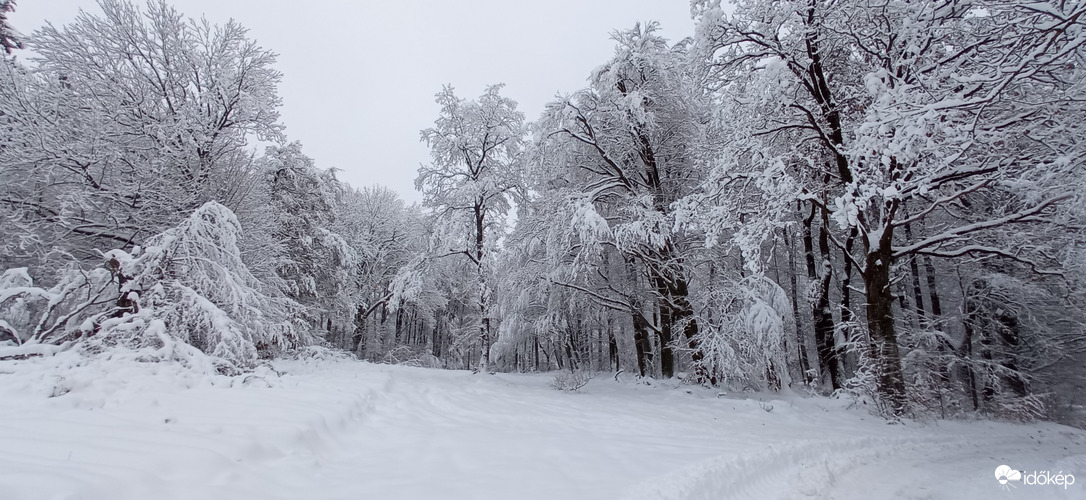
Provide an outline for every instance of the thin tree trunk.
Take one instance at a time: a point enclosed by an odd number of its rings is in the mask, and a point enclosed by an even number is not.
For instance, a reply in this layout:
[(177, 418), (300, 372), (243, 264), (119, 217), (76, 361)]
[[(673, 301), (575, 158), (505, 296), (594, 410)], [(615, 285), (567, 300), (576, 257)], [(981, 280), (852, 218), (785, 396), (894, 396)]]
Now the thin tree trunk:
[(404, 306), (405, 302), (402, 298), (397, 309), (394, 330), (393, 345), (400, 345), (404, 343), (402, 337), (404, 321)]
[[(925, 327), (929, 326), (925, 312), (923, 302), (923, 296), (921, 288), (919, 268), (916, 255), (910, 255), (908, 259), (914, 303), (914, 310), (916, 311), (917, 317), (921, 325)], [(906, 241), (910, 244), (914, 242), (913, 233), (911, 229), (911, 224), (905, 224), (904, 229)], [(909, 212), (906, 210), (903, 215), (907, 218)]]
[(822, 223), (819, 229), (819, 248), (822, 261), (820, 278), (819, 295), (817, 306), (820, 311), (822, 321), (816, 324), (816, 337), (821, 337), (819, 350), (825, 358), (829, 371), (832, 389), (836, 390), (842, 388), (838, 350), (835, 337), (836, 334), (830, 299), (830, 289), (832, 274), (831, 254), (829, 246), (828, 233), (828, 213), (822, 210)]
[(798, 356), (803, 379), (805, 384), (809, 384), (812, 380), (810, 375), (810, 366), (805, 338), (801, 325), (800, 318), (799, 295), (794, 244), (790, 233), (786, 227), (784, 230), (784, 238), (787, 243), (789, 272), (789, 276), (791, 289), (791, 299)]
[(615, 337), (613, 329), (613, 321), (610, 313), (608, 313), (607, 324), (608, 343), (609, 351), (609, 368), (613, 363), (613, 368), (616, 372), (620, 370), (620, 363), (619, 354), (616, 337)]
[[(812, 304), (812, 313), (814, 330), (820, 370), (823, 379), (828, 376), (833, 390), (840, 388), (836, 359), (836, 355), (833, 341), (834, 325), (829, 303), (829, 287), (831, 275), (828, 263), (828, 235), (822, 226), (819, 231), (819, 244), (823, 259), (820, 272), (816, 266), (813, 245), (813, 222), (818, 213), (818, 207), (812, 204), (810, 216), (804, 220), (803, 233), (803, 241), (806, 259), (809, 282), (817, 283), (817, 294)], [(822, 250), (825, 239), (825, 250)]]
[[(841, 321), (845, 328), (845, 341), (851, 346), (854, 341), (853, 334), (855, 330), (852, 325), (853, 315), (851, 304), (851, 289), (853, 269), (852, 259), (855, 240), (858, 233), (857, 228), (852, 228), (846, 241), (843, 258), (844, 270), (841, 282), (841, 296), (840, 309)], [(858, 362), (853, 349), (851, 356), (846, 353), (842, 358), (842, 364), (847, 365), (846, 369), (848, 378), (855, 375)]]

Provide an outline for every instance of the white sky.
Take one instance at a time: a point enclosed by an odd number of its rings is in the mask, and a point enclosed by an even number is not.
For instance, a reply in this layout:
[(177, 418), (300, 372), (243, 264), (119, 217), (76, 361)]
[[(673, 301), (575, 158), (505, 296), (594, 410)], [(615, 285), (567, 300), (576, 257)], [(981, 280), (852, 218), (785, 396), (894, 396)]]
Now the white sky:
[[(358, 0), (304, 0), (172, 0), (173, 5), (190, 17), (204, 16), (220, 24), (231, 18), (239, 21), (262, 46), (280, 54), (277, 67), (284, 75), (279, 91), (284, 103), (280, 113), (290, 139), (302, 141), (304, 153), (314, 158), (319, 166), (341, 168), (340, 177), (356, 187), (379, 183), (398, 191), (409, 202), (422, 200), (412, 185), (420, 162), (429, 162), (427, 147), (419, 141), (419, 130), (431, 126), (439, 110), (432, 97), (446, 83), (452, 83), (460, 97), (475, 98), (488, 84), (506, 82), (505, 94), (517, 100), (529, 120), (535, 119), (556, 93), (570, 93), (584, 86), (591, 70), (611, 57), (614, 45), (609, 37), (612, 30), (629, 28), (639, 21), (660, 20), (663, 34), (674, 42), (692, 34), (688, 0), (544, 0), (531, 2), (507, 0)], [(95, 0), (20, 0), (8, 20), (21, 33), (31, 33), (47, 20), (58, 26), (70, 22), (80, 8), (99, 13)]]

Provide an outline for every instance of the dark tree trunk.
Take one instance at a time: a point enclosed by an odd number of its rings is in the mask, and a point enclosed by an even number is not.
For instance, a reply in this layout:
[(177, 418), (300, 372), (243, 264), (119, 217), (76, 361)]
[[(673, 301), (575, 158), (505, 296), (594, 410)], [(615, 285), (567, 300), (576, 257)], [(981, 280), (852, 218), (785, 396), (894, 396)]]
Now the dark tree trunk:
[(863, 274), (866, 290), (868, 325), (875, 351), (878, 371), (876, 379), (879, 393), (891, 413), (898, 416), (903, 415), (906, 409), (907, 396), (893, 314), (894, 295), (891, 288), (890, 269), (892, 262), (892, 228), (886, 228), (879, 241), (867, 242), (866, 265)]
[[(653, 284), (657, 291), (660, 316), (661, 373), (664, 378), (672, 378), (675, 372), (675, 356), (672, 345), (674, 324), (683, 324), (684, 335), (693, 353), (693, 360), (698, 369), (698, 379), (704, 381), (701, 361), (704, 356), (696, 342), (697, 325), (693, 317), (693, 310), (688, 299), (688, 285), (673, 242), (668, 240), (661, 251), (655, 252), (656, 261), (646, 263), (652, 275)], [(639, 144), (638, 152), (643, 168), (643, 179), (652, 196), (654, 209), (661, 214), (667, 215), (670, 203), (674, 201), (666, 192), (654, 148), (649, 136), (643, 128), (637, 127), (636, 134)], [(624, 82), (618, 82), (618, 90), (626, 96), (627, 91)]]
[(572, 372), (578, 368), (575, 355), (574, 332), (571, 326), (568, 330), (567, 328), (568, 334), (565, 344), (565, 352), (569, 369)]
[(404, 309), (405, 302), (402, 298), (397, 309), (396, 314), (394, 337), (394, 345), (400, 345), (403, 341)]
[(941, 304), (939, 297), (937, 288), (936, 271), (929, 256), (925, 255), (922, 258), (926, 274), (926, 280), (928, 288), (930, 309), (933, 321), (939, 321), (942, 315)]
[(978, 394), (972, 349), (973, 341), (975, 337), (975, 323), (977, 319), (976, 309), (971, 300), (967, 297), (963, 297), (963, 340), (959, 350), (959, 355), (964, 361), (961, 371), (963, 379), (966, 385), (966, 389), (971, 398), (974, 411), (979, 410), (979, 403)]
[[(920, 281), (920, 276), (918, 263), (916, 255), (910, 255), (908, 259), (915, 310), (920, 324), (924, 326), (929, 326), (923, 304), (923, 296)], [(905, 224), (904, 229), (906, 241), (910, 244), (914, 242), (913, 234), (911, 228), (911, 224)], [(904, 214), (907, 218), (909, 213), (905, 210)]]
[[(856, 237), (858, 233), (857, 228), (852, 228), (846, 241), (843, 258), (844, 266), (844, 270), (841, 282), (841, 296), (840, 309), (841, 321), (845, 326), (846, 335), (845, 340), (850, 346), (854, 339), (852, 333), (854, 330), (851, 324), (853, 320), (853, 312), (851, 306), (851, 289), (853, 269), (852, 256)], [(850, 377), (854, 376), (858, 362), (855, 355), (851, 356), (846, 355), (842, 357), (848, 359), (848, 367), (846, 369)]]
[(538, 338), (534, 338), (534, 350), (535, 372), (541, 372), (540, 365), (540, 356), (539, 358), (540, 351), (540, 347), (539, 343)]
[(813, 222), (819, 210), (813, 204), (810, 216), (804, 220), (803, 239), (808, 275), (810, 283), (817, 283), (817, 294), (812, 305), (813, 324), (820, 371), (823, 379), (828, 376), (833, 389), (839, 389), (840, 385), (834, 337), (834, 323), (830, 306), (829, 291), (831, 275), (828, 260), (829, 256), (828, 237), (824, 224), (819, 230), (819, 244), (823, 259), (822, 266), (816, 267), (813, 244)]
[(616, 337), (614, 336), (612, 320), (609, 313), (608, 315), (607, 326), (609, 359), (609, 367), (613, 366), (613, 370), (617, 372), (620, 370), (620, 361)]
[(819, 229), (819, 249), (822, 260), (818, 303), (816, 307), (820, 310), (821, 322), (816, 324), (816, 337), (820, 336), (819, 347), (820, 352), (825, 357), (830, 376), (832, 388), (836, 390), (842, 387), (838, 349), (835, 337), (835, 328), (830, 300), (830, 288), (832, 276), (831, 252), (829, 245), (829, 226), (828, 213), (823, 209), (822, 214), (822, 223)]
[(643, 377), (646, 376), (646, 370), (650, 367), (652, 362), (651, 357), (652, 348), (649, 339), (649, 326), (643, 315), (639, 312), (633, 313), (634, 334), (635, 348), (637, 356), (639, 374)]
[(673, 312), (674, 308), (669, 299), (670, 294), (664, 278), (658, 276), (654, 278), (657, 291), (657, 309), (659, 313), (658, 330), (658, 336), (660, 344), (660, 354), (661, 374), (663, 378), (671, 378), (674, 374), (674, 352), (672, 342), (672, 329), (674, 317)]
[(627, 257), (625, 261), (626, 267), (628, 288), (631, 294), (627, 297), (634, 330), (634, 341), (639, 373), (642, 377), (646, 376), (647, 370), (651, 365), (652, 350), (649, 338), (651, 327), (644, 317), (642, 305), (637, 289), (639, 285), (635, 262), (632, 257)]

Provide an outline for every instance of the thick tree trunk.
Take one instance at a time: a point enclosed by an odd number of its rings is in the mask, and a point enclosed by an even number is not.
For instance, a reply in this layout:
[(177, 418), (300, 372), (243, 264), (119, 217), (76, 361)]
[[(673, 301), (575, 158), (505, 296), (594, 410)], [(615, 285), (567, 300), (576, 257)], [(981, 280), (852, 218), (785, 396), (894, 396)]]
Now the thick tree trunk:
[(646, 370), (652, 365), (652, 348), (649, 339), (649, 326), (641, 313), (635, 313), (633, 316), (635, 351), (636, 350), (639, 374), (643, 377), (646, 376)]
[[(654, 271), (659, 313), (661, 352), (661, 370), (663, 378), (672, 378), (675, 372), (675, 357), (673, 345), (675, 325), (682, 325), (683, 334), (692, 353), (692, 361), (696, 368), (696, 377), (699, 382), (715, 385), (717, 380), (709, 375), (703, 365), (704, 354), (697, 342), (698, 325), (694, 317), (693, 308), (688, 299), (688, 284), (681, 267), (673, 263), (664, 271)], [(670, 260), (671, 251), (666, 251), (663, 258)]]
[(538, 338), (534, 338), (534, 352), (535, 372), (541, 372), (540, 365), (540, 347), (539, 343)]
[(566, 329), (568, 334), (564, 347), (568, 365), (570, 372), (575, 371), (578, 367), (576, 356), (575, 357), (574, 331), (572, 327)]
[(929, 295), (929, 303), (933, 321), (939, 321), (942, 315), (941, 302), (938, 294), (936, 276), (936, 271), (929, 256), (925, 255), (921, 257), (924, 265)]
[(649, 339), (650, 326), (644, 318), (641, 301), (636, 289), (639, 281), (632, 256), (625, 259), (628, 286), (630, 291), (628, 299), (634, 331), (634, 341), (639, 373), (642, 377), (646, 376), (646, 371), (651, 365), (652, 348)]
[[(661, 373), (664, 378), (673, 378), (675, 371), (675, 358), (673, 344), (673, 325), (681, 323), (688, 343), (693, 352), (693, 360), (699, 371), (698, 378), (702, 381), (704, 368), (701, 362), (705, 355), (697, 345), (696, 336), (698, 329), (688, 297), (688, 285), (672, 241), (667, 241), (661, 250), (653, 252), (656, 261), (646, 263), (652, 274), (652, 282), (658, 293), (657, 301), (660, 313)], [(670, 203), (674, 201), (666, 192), (654, 148), (649, 136), (643, 128), (638, 127), (635, 132), (639, 143), (638, 155), (643, 167), (643, 179), (651, 195), (655, 211), (665, 216), (669, 213)], [(625, 83), (620, 81), (616, 88), (624, 95), (628, 94)]]
[(405, 301), (401, 298), (396, 313), (394, 336), (394, 345), (399, 345), (405, 342), (403, 337), (404, 315), (404, 311)]
[(907, 399), (905, 381), (903, 375), (893, 310), (894, 295), (891, 288), (890, 267), (892, 263), (891, 230), (887, 229), (878, 241), (869, 243), (863, 275), (866, 290), (868, 325), (871, 338), (874, 345), (878, 372), (876, 379), (880, 396), (892, 414), (899, 416), (905, 413)]

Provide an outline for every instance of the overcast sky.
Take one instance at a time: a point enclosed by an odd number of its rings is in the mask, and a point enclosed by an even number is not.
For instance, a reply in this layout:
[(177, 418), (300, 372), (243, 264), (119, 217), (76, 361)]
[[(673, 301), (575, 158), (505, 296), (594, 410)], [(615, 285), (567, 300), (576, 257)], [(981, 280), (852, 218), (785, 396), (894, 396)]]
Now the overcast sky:
[[(419, 130), (431, 126), (439, 111), (432, 98), (445, 82), (453, 85), (460, 97), (476, 97), (490, 83), (506, 82), (505, 94), (518, 101), (529, 120), (535, 119), (556, 93), (570, 93), (584, 86), (591, 70), (606, 61), (613, 52), (612, 30), (632, 27), (637, 21), (660, 20), (663, 34), (674, 42), (692, 34), (688, 0), (543, 0), (531, 2), (503, 0), (357, 0), (175, 0), (171, 3), (187, 15), (221, 23), (231, 18), (240, 22), (261, 45), (279, 54), (277, 67), (284, 75), (279, 91), (284, 103), (280, 113), (290, 139), (302, 141), (304, 153), (314, 158), (319, 166), (341, 168), (340, 177), (355, 186), (383, 184), (399, 192), (408, 201), (422, 200), (412, 185), (420, 162), (428, 162), (428, 151), (419, 140)], [(9, 16), (13, 27), (24, 33), (31, 33), (47, 20), (58, 26), (70, 22), (80, 8), (99, 13), (95, 0), (18, 0), (16, 11)]]

